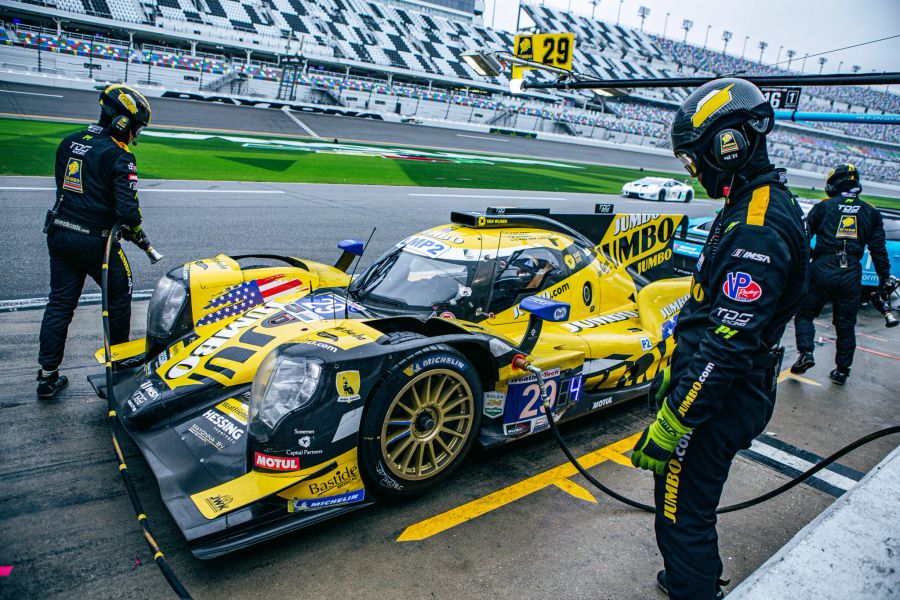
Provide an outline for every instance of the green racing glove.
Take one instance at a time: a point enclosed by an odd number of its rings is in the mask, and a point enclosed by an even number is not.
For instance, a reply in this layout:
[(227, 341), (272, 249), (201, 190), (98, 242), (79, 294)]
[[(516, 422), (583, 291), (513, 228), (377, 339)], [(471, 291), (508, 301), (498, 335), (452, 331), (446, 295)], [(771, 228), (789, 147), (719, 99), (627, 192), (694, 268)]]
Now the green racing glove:
[(657, 409), (661, 408), (663, 402), (668, 394), (670, 386), (670, 366), (667, 366), (663, 371), (662, 376), (662, 380), (653, 397), (654, 404)]
[(663, 475), (666, 463), (675, 449), (680, 439), (686, 434), (691, 432), (692, 428), (683, 425), (671, 411), (667, 402), (663, 402), (654, 422), (642, 434), (631, 453), (631, 462), (636, 467), (653, 471), (658, 475)]

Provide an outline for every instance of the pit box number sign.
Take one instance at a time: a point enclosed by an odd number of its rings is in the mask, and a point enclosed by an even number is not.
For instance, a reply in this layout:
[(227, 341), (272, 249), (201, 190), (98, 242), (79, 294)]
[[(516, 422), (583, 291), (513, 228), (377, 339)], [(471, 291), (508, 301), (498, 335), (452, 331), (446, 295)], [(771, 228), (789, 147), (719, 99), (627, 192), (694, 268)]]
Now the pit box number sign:
[[(571, 71), (574, 46), (574, 33), (558, 33), (556, 34), (529, 34), (516, 36), (515, 40), (514, 53), (516, 57), (554, 67)], [(524, 71), (531, 67), (513, 65), (513, 79), (522, 79)]]
[(766, 99), (767, 99), (774, 109), (796, 110), (798, 108), (801, 88), (795, 87), (762, 87), (761, 90)]

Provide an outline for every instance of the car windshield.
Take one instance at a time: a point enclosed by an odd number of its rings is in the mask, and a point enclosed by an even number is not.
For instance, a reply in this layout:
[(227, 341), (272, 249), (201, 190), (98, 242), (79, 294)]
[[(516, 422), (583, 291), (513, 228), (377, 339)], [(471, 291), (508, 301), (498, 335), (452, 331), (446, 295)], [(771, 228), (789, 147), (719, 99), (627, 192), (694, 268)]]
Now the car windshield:
[(470, 286), (477, 261), (454, 261), (428, 257), (398, 247), (389, 253), (367, 271), (353, 287), (352, 292), (360, 300), (416, 310), (436, 310), (435, 306), (455, 305), (460, 299), (469, 297), (472, 293)]

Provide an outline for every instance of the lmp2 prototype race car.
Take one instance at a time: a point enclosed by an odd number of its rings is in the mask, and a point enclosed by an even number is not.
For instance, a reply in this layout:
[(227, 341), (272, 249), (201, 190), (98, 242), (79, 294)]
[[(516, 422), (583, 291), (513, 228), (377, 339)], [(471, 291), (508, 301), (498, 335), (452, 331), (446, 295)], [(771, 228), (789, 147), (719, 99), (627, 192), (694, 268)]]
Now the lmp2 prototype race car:
[[(111, 406), (157, 477), (161, 496), (197, 558), (211, 558), (367, 505), (379, 498), (397, 498), (421, 493), (449, 476), (476, 442), (488, 448), (544, 430), (548, 425), (535, 375), (513, 365), (521, 355), (541, 370), (555, 419), (564, 421), (652, 392), (674, 349), (673, 327), (689, 292), (689, 279), (671, 279), (672, 239), (684, 216), (657, 214), (608, 214), (552, 215), (545, 209), (490, 209), (485, 213), (452, 213), (451, 222), (403, 239), (355, 279), (346, 273), (363, 243), (346, 239), (335, 267), (292, 257), (220, 255), (176, 267), (158, 282), (148, 308), (146, 338), (112, 347), (115, 375)], [(100, 396), (108, 394), (102, 375), (88, 377)], [(278, 266), (242, 265), (237, 261), (276, 259)]]
[(621, 193), (624, 197), (663, 201), (677, 201), (686, 203), (691, 202), (694, 196), (694, 191), (691, 185), (667, 178), (651, 177), (646, 177), (627, 183), (623, 185)]

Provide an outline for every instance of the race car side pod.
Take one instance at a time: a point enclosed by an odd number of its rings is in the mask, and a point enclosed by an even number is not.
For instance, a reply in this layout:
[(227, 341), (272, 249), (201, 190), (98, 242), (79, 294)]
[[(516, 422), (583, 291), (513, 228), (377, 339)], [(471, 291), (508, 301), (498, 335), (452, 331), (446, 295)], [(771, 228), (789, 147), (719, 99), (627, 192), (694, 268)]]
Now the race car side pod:
[[(105, 368), (108, 404), (109, 408), (108, 415), (112, 440), (118, 463), (119, 472), (134, 509), (137, 520), (155, 561), (174, 592), (183, 600), (191, 600), (190, 595), (167, 562), (152, 533), (150, 525), (127, 469), (123, 452), (118, 440), (117, 431), (119, 424), (113, 402), (115, 395), (110, 338), (108, 290), (108, 267), (114, 242), (119, 236), (122, 223), (116, 223), (111, 230), (106, 244), (101, 281), (101, 296), (103, 337), (105, 353)], [(153, 262), (153, 257), (148, 254)]]
[[(625, 504), (646, 512), (655, 513), (654, 506), (641, 503), (621, 495), (606, 486), (594, 477), (579, 463), (562, 438), (551, 410), (550, 401), (545, 392), (543, 375), (541, 369), (527, 362), (521, 354), (513, 359), (513, 367), (526, 370), (534, 374), (537, 378), (545, 413), (556, 441), (567, 458), (588, 481), (605, 494)], [(716, 513), (721, 514), (745, 509), (773, 498), (789, 490), (850, 452), (861, 446), (888, 435), (900, 433), (900, 424), (876, 431), (858, 439), (825, 458), (803, 473), (779, 487), (765, 494), (743, 502), (717, 508)]]

